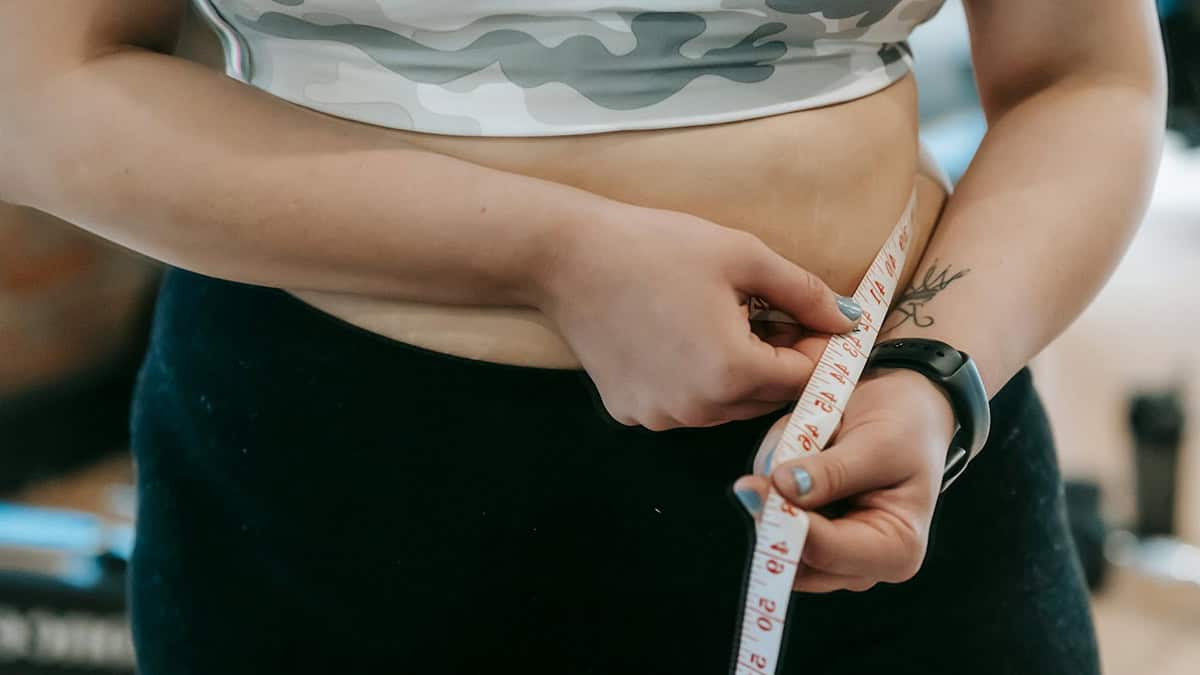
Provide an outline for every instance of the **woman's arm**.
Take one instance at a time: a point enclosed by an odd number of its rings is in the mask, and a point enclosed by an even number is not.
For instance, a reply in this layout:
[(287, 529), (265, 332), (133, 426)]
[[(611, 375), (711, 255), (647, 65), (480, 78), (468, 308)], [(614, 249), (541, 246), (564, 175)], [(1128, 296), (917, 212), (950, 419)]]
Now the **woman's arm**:
[[(916, 336), (942, 340), (973, 355), (991, 396), (1081, 312), (1114, 268), (1141, 219), (1155, 173), (1165, 114), (1165, 79), (1162, 53), (1153, 0), (967, 0), (978, 80), (990, 127), (981, 148), (952, 198), (918, 268), (914, 284), (885, 324), (888, 338)], [(880, 581), (897, 582), (911, 578), (921, 567), (955, 420), (948, 401), (928, 379), (910, 370), (880, 370), (865, 373), (846, 407), (839, 432), (827, 451), (776, 467), (769, 479), (784, 497), (808, 511), (845, 499), (851, 510), (835, 520), (812, 512), (797, 591), (865, 590)], [(766, 493), (767, 479), (745, 476), (734, 488)]]
[(624, 204), (564, 185), (488, 168), (406, 146), (394, 132), (305, 110), (204, 68), (163, 54), (172, 48), (184, 0), (0, 0), (0, 198), (33, 206), (162, 260), (214, 276), (278, 287), (348, 292), (437, 303), (533, 305), (551, 317), (593, 380), (609, 413), (619, 421), (655, 429), (708, 425), (755, 417), (788, 405), (808, 379), (813, 364), (799, 351), (758, 340), (747, 321), (747, 297), (758, 295), (817, 331), (850, 331), (858, 314), (816, 277), (777, 254), (754, 236), (688, 215)]
[(0, 2), (0, 90), (20, 93), (0, 98), (0, 197), (49, 212), (165, 262), (225, 278), (282, 287), (345, 291), (452, 303), (523, 304), (531, 302), (529, 285), (554, 232), (589, 209), (603, 211), (608, 200), (566, 186), (494, 170), (406, 146), (388, 131), (322, 115), (290, 104), (194, 64), (158, 52), (171, 50), (184, 2), (73, 0)]
[(1073, 321), (1097, 293), (1124, 252), (1143, 214), (1157, 168), (1165, 114), (1165, 70), (1154, 4), (1151, 0), (967, 0), (976, 74), (989, 128), (977, 155), (950, 200), (910, 287), (885, 326), (885, 338), (924, 337), (939, 339), (973, 355), (990, 396)]

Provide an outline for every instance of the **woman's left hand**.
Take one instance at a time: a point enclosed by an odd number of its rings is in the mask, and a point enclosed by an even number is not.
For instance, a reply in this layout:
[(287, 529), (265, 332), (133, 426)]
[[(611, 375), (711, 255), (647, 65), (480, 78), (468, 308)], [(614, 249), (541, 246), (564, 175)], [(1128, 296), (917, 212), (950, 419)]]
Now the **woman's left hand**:
[[(839, 430), (826, 450), (775, 467), (769, 476), (744, 476), (733, 485), (744, 505), (764, 504), (771, 483), (784, 498), (809, 512), (810, 524), (794, 589), (803, 592), (823, 593), (843, 589), (863, 592), (879, 582), (904, 582), (916, 574), (924, 560), (934, 507), (939, 493), (948, 448), (956, 426), (949, 400), (931, 381), (914, 371), (895, 369), (865, 373), (846, 406)], [(765, 437), (763, 448), (774, 447), (788, 419), (784, 415)], [(831, 518), (818, 512), (837, 502), (841, 515)]]

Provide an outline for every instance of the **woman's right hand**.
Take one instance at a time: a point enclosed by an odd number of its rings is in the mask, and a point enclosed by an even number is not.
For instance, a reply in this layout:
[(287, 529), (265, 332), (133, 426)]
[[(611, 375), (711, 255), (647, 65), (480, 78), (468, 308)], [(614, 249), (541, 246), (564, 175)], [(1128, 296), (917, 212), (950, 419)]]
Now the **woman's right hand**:
[(838, 296), (818, 277), (786, 260), (753, 235), (683, 213), (619, 204), (595, 214), (591, 221), (564, 228), (551, 253), (551, 261), (541, 281), (539, 308), (554, 322), (594, 382), (610, 415), (624, 425), (641, 425), (652, 430), (708, 426), (760, 416), (782, 408), (798, 398), (813, 369), (816, 356), (794, 349), (795, 339), (763, 341), (752, 331), (748, 315), (748, 298), (757, 296), (811, 330), (827, 333), (852, 331), (861, 310), (852, 300)]

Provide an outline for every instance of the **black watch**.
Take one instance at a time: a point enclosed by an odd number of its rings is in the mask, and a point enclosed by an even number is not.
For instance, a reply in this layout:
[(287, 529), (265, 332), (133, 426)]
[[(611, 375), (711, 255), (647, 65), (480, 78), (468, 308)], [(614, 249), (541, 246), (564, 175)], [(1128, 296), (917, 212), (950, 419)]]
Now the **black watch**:
[(915, 371), (927, 377), (942, 389), (949, 398), (959, 428), (951, 441), (941, 487), (943, 491), (961, 474), (968, 464), (982, 449), (987, 439), (990, 426), (989, 401), (980, 375), (970, 356), (941, 341), (917, 338), (900, 338), (878, 343), (872, 351), (864, 368), (904, 368)]

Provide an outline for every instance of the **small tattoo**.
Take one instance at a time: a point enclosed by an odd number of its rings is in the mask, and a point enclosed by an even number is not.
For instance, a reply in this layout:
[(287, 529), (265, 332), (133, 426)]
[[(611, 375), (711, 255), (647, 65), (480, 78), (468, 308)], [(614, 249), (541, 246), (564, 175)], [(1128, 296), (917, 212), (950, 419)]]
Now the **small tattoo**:
[(913, 282), (897, 301), (891, 318), (900, 317), (893, 325), (884, 328), (883, 332), (887, 332), (909, 321), (921, 329), (935, 325), (935, 318), (925, 312), (925, 305), (952, 283), (968, 274), (970, 269), (965, 268), (952, 273), (949, 265), (939, 269), (936, 258), (926, 270), (919, 282)]

